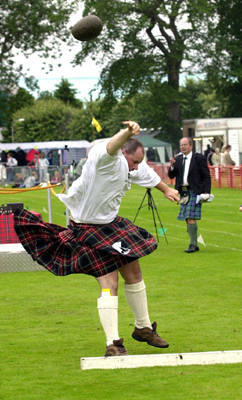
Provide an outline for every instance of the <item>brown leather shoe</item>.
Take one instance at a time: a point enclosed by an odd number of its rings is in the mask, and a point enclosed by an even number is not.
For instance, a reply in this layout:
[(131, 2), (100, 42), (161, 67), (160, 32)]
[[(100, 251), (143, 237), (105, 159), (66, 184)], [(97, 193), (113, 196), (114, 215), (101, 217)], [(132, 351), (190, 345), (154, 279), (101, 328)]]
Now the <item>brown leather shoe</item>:
[(105, 357), (112, 356), (119, 356), (128, 355), (128, 353), (126, 349), (123, 345), (123, 339), (118, 339), (120, 340), (115, 340), (114, 339), (113, 344), (106, 346), (106, 350)]
[(155, 321), (152, 325), (152, 329), (148, 328), (149, 327), (142, 328), (140, 329), (135, 327), (135, 329), (132, 335), (133, 338), (138, 341), (145, 342), (152, 346), (162, 348), (168, 348), (169, 344), (163, 339), (159, 336), (157, 332), (156, 333), (157, 324)]

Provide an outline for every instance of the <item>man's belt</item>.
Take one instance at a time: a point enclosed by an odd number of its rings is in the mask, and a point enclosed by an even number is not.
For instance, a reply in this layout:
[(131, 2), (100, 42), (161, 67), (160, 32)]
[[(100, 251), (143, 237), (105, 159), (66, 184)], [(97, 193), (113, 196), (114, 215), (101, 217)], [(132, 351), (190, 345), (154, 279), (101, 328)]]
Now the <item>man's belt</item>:
[(181, 185), (180, 188), (179, 192), (180, 194), (180, 204), (182, 205), (186, 205), (189, 201), (189, 196), (190, 198), (189, 191), (189, 186)]

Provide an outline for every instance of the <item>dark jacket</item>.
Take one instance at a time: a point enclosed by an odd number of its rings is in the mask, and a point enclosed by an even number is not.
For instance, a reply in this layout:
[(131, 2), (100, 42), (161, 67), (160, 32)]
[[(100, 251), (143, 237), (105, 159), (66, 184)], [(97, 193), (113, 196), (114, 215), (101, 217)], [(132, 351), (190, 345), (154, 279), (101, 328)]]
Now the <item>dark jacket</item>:
[[(203, 155), (198, 153), (193, 153), (192, 156), (188, 173), (188, 182), (190, 190), (197, 194), (206, 193), (210, 193), (211, 187), (211, 182), (210, 173), (208, 168), (207, 161)], [(171, 179), (176, 178), (175, 188), (181, 193), (182, 177), (182, 171), (183, 155), (181, 154), (176, 157), (173, 167), (174, 168), (170, 167), (168, 171), (168, 175)]]

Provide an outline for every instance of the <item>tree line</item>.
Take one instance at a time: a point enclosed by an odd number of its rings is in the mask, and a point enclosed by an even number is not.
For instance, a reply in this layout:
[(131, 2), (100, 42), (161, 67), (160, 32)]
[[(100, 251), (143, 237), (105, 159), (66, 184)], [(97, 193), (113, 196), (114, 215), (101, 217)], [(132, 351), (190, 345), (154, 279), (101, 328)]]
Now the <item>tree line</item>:
[[(102, 19), (104, 26), (102, 33), (96, 40), (80, 43), (81, 49), (76, 55), (73, 64), (80, 65), (89, 55), (103, 66), (100, 79), (100, 96), (98, 100), (82, 103), (77, 99), (72, 87), (66, 88), (75, 96), (67, 101), (56, 94), (42, 94), (31, 104), (27, 103), (25, 108), (12, 113), (11, 104), (7, 105), (12, 121), (8, 121), (8, 138), (13, 128), (15, 137), (38, 139), (41, 131), (41, 140), (60, 138), (89, 138), (97, 133), (89, 126), (92, 115), (100, 121), (103, 128), (101, 135), (108, 135), (120, 127), (120, 121), (124, 118), (137, 119), (143, 127), (152, 128), (160, 132), (160, 137), (175, 144), (181, 135), (181, 119), (209, 117), (241, 117), (242, 67), (242, 54), (240, 20), (240, 0), (208, 0), (131, 0), (127, 2), (111, 0), (107, 9), (105, 0), (68, 1), (42, 0), (31, 2), (9, 0), (1, 4), (0, 13), (0, 70), (2, 95), (0, 99), (3, 108), (6, 104), (4, 94), (12, 85), (17, 83), (22, 73), (21, 66), (16, 68), (14, 55), (16, 51), (21, 51), (25, 54), (37, 52), (45, 59), (50, 56), (56, 57), (64, 41), (71, 41), (70, 31), (66, 28), (70, 14), (82, 5), (84, 8), (83, 15), (96, 14)], [(37, 85), (36, 78), (26, 77), (30, 89)], [(34, 121), (34, 116), (42, 114), (40, 121)]]
[[(7, 97), (3, 97), (0, 101), (2, 105), (1, 110), (5, 109), (5, 118), (2, 118), (2, 124), (6, 126), (3, 132), (5, 142), (19, 142), (61, 140), (87, 140), (91, 141), (97, 138), (110, 136), (121, 128), (121, 121), (128, 119), (139, 121), (141, 127), (158, 133), (157, 137), (176, 145), (173, 136), (166, 132), (165, 126), (160, 126), (162, 121), (166, 121), (168, 104), (167, 99), (163, 94), (162, 87), (158, 91), (156, 85), (149, 90), (130, 96), (125, 96), (114, 104), (110, 105), (105, 98), (82, 102), (76, 96), (76, 90), (67, 79), (62, 78), (61, 82), (56, 86), (56, 90), (40, 92), (37, 100), (27, 89), (19, 88), (16, 94)], [(205, 80), (195, 80), (190, 78), (180, 87), (181, 99), (181, 119), (203, 118), (223, 116), (223, 105), (216, 94)], [(91, 123), (94, 116), (98, 121), (103, 129), (98, 133)]]

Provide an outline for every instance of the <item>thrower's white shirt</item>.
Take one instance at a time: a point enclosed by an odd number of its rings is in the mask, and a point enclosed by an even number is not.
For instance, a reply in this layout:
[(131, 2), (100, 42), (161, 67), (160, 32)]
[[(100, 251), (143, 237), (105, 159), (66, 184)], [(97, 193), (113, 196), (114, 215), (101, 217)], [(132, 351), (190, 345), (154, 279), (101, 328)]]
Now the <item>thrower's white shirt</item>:
[(108, 154), (106, 146), (110, 138), (93, 146), (88, 155), (88, 158), (83, 168), (81, 176), (76, 180), (73, 183), (66, 194), (58, 194), (57, 196), (66, 206), (70, 210), (71, 218), (78, 223), (103, 224), (112, 222), (118, 214), (121, 201), (126, 191), (130, 189), (132, 183), (149, 188), (155, 187), (161, 180), (157, 173), (143, 161), (139, 164), (138, 170), (133, 171), (129, 171), (127, 160), (123, 155), (120, 149), (116, 155), (112, 156)]

